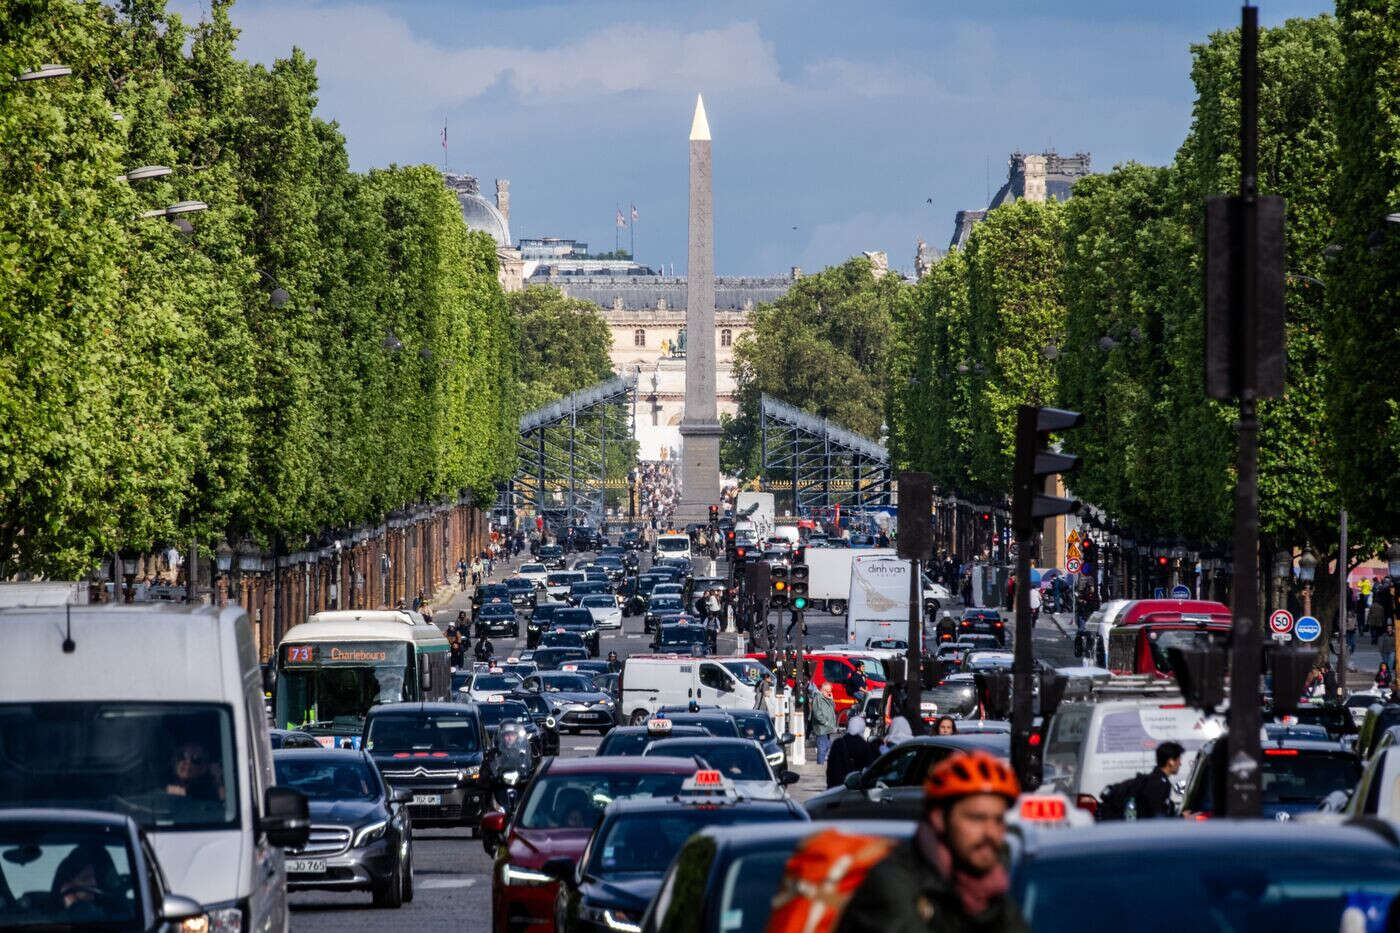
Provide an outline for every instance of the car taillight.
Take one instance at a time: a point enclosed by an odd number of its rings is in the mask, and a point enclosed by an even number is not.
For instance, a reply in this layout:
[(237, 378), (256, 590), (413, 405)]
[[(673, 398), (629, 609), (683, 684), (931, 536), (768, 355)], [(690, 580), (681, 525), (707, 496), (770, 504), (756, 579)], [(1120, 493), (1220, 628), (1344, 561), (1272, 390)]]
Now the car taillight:
[(1077, 808), (1084, 810), (1092, 814), (1097, 814), (1098, 804), (1097, 798), (1088, 794), (1078, 794), (1075, 803)]
[(1274, 748), (1264, 750), (1265, 755), (1272, 756), (1277, 756), (1296, 757), (1299, 753), (1297, 749)]

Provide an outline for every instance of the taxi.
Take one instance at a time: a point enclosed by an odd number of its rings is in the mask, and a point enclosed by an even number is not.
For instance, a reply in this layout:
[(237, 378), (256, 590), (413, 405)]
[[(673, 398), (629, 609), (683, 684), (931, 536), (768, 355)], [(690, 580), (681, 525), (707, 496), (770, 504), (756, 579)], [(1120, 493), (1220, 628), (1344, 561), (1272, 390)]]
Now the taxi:
[(700, 726), (677, 726), (669, 718), (651, 718), (642, 726), (622, 726), (613, 728), (601, 741), (595, 754), (600, 757), (615, 756), (641, 756), (653, 741), (670, 738), (702, 738), (712, 734)]

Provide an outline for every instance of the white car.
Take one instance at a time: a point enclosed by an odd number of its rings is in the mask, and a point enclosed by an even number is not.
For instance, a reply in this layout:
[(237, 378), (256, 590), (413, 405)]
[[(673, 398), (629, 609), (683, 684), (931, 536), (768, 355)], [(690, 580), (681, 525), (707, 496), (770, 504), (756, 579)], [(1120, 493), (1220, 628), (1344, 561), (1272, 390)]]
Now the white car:
[(588, 609), (592, 616), (595, 625), (600, 629), (620, 629), (622, 625), (622, 611), (618, 605), (615, 597), (605, 594), (593, 594), (582, 596), (579, 607)]
[(510, 693), (521, 684), (521, 678), (513, 673), (505, 672), (497, 667), (490, 670), (473, 674), (458, 691), (459, 697), (470, 702), (483, 702), (492, 696)]
[(543, 587), (548, 573), (548, 569), (544, 563), (527, 563), (521, 565), (515, 576), (530, 580), (537, 588)]

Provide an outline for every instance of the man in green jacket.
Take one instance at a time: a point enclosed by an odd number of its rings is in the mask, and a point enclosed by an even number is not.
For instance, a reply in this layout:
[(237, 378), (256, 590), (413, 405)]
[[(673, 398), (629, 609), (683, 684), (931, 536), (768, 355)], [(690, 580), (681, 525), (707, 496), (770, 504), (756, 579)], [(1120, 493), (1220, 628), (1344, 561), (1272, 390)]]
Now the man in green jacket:
[(833, 736), (839, 730), (832, 688), (829, 683), (823, 683), (819, 690), (813, 692), (811, 711), (812, 725), (811, 729), (816, 741), (816, 759), (818, 764), (825, 764), (830, 748)]
[(1006, 763), (984, 751), (951, 755), (931, 769), (925, 783), (925, 814), (912, 839), (893, 848), (888, 856), (870, 870), (845, 907), (838, 930), (844, 933), (1028, 933), (1028, 927), (1015, 902), (1008, 896), (1009, 878), (1004, 865), (1005, 814), (1019, 793), (1017, 780)]

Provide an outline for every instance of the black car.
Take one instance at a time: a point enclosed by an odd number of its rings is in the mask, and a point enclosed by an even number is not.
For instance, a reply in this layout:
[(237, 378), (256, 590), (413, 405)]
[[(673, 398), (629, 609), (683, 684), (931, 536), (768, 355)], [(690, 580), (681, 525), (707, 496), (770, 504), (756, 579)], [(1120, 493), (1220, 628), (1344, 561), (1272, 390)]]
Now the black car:
[(565, 566), (565, 560), (563, 548), (557, 545), (540, 545), (537, 554), (540, 562), (545, 564), (550, 570), (562, 570)]
[(889, 750), (864, 770), (850, 774), (843, 785), (832, 788), (806, 801), (807, 812), (815, 819), (901, 819), (916, 820), (922, 818), (924, 801), (923, 783), (932, 766), (955, 752), (981, 750), (1005, 758), (1009, 756), (1009, 734), (994, 735), (942, 736), (922, 736), (907, 740)]
[[(613, 729), (602, 739), (594, 755), (600, 757), (629, 756), (641, 756), (649, 744), (660, 739), (675, 738), (704, 738), (712, 734), (698, 726), (677, 726), (664, 719), (653, 719), (643, 726), (620, 726)], [(658, 728), (658, 724), (664, 724), (664, 728)]]
[(662, 616), (669, 615), (674, 615), (685, 612), (684, 600), (682, 596), (676, 595), (661, 595), (648, 598), (644, 618), (644, 632), (651, 633), (656, 629)]
[(590, 579), (571, 585), (567, 598), (568, 603), (572, 606), (578, 606), (582, 597), (586, 595), (613, 595), (613, 587), (604, 574), (602, 579)]
[(488, 740), (494, 741), (496, 733), (503, 722), (517, 722), (524, 728), (536, 756), (543, 755), (543, 738), (540, 727), (535, 723), (528, 707), (514, 694), (505, 694), (474, 702), (474, 704), (486, 729)]
[(571, 661), (584, 660), (590, 656), (587, 648), (583, 647), (567, 646), (569, 647), (542, 647), (536, 650), (533, 660), (538, 666), (540, 672), (558, 671), (561, 664)]
[(600, 654), (600, 634), (590, 609), (576, 607), (565, 607), (556, 611), (550, 619), (549, 629), (563, 629), (577, 634), (583, 638), (591, 656), (596, 657)]
[(996, 637), (998, 645), (1004, 645), (1006, 641), (1006, 634), (1005, 625), (998, 611), (990, 608), (969, 608), (964, 610), (961, 618), (958, 623), (958, 634), (990, 635)]
[(524, 691), (518, 691), (508, 695), (510, 700), (519, 702), (525, 706), (532, 722), (539, 731), (540, 745), (541, 756), (558, 755), (560, 748), (560, 739), (556, 720), (549, 702), (541, 694)]
[[(1400, 891), (1400, 850), (1393, 827), (1375, 820), (1344, 823), (1259, 820), (1153, 820), (1107, 822), (1075, 829), (1023, 830), (1013, 849), (1010, 898), (1022, 907), (1028, 928), (1049, 933), (1086, 930), (1236, 931), (1240, 933), (1268, 933), (1281, 930), (1322, 931), (1341, 927), (1343, 913), (1354, 906), (1362, 916), (1385, 917)], [(1085, 896), (1086, 866), (1112, 866), (1112, 884), (1095, 885), (1092, 896)]]
[(601, 554), (595, 561), (598, 567), (604, 571), (613, 582), (620, 582), (626, 573), (626, 566), (620, 553), (618, 554)]
[(281, 748), (321, 748), (321, 745), (314, 736), (299, 730), (275, 729), (269, 729), (269, 738), (271, 746), (275, 750)]
[(370, 890), (376, 906), (397, 907), (413, 899), (411, 823), (407, 806), (414, 796), (409, 788), (389, 789), (369, 754), (361, 750), (335, 749), (283, 749), (272, 755), (277, 785), (301, 791), (308, 799), (313, 829), (305, 846), (286, 851), (287, 889)]
[[(1330, 793), (1354, 788), (1361, 777), (1362, 763), (1355, 753), (1343, 748), (1335, 741), (1282, 738), (1262, 741), (1260, 814), (1265, 817), (1286, 820), (1304, 812), (1315, 811)], [(1209, 817), (1219, 815), (1224, 805), (1226, 774), (1225, 760), (1227, 741), (1219, 737), (1202, 746), (1187, 781), (1181, 811)]]
[(749, 800), (738, 795), (728, 783), (708, 784), (718, 773), (701, 771), (684, 783), (681, 792), (672, 799), (638, 798), (616, 800), (609, 806), (576, 867), (566, 858), (545, 863), (544, 871), (560, 881), (555, 911), (555, 929), (591, 933), (613, 933), (638, 926), (669, 865), (686, 840), (704, 827), (741, 824), (807, 822), (806, 814), (792, 800)]
[(511, 593), (503, 583), (488, 583), (477, 587), (472, 596), (473, 618), (479, 612), (482, 607), (488, 604), (498, 604), (511, 605)]
[(696, 657), (705, 656), (710, 653), (710, 634), (699, 620), (683, 616), (676, 616), (672, 622), (670, 618), (662, 617), (657, 627), (652, 644), (653, 650), (664, 653), (688, 654)]
[(702, 728), (715, 737), (738, 738), (740, 734), (736, 721), (723, 710), (716, 707), (709, 708), (703, 707), (696, 711), (674, 710), (663, 706), (653, 718), (665, 718), (671, 722), (673, 728), (680, 726), (696, 726)]
[(540, 695), (548, 702), (560, 733), (594, 728), (602, 735), (614, 726), (616, 705), (610, 696), (596, 688), (591, 679), (586, 674), (555, 671), (542, 671), (525, 679), (520, 690)]
[(777, 734), (771, 718), (766, 711), (755, 709), (727, 709), (726, 714), (735, 721), (740, 737), (753, 740), (759, 743), (769, 764), (777, 774), (788, 769), (787, 760), (787, 747), (796, 739), (791, 733)]
[(0, 925), (47, 930), (93, 930), (156, 931), (208, 928), (204, 905), (170, 891), (148, 835), (128, 815), (76, 809), (0, 809), (0, 852), (5, 860), (0, 868)]
[(502, 636), (510, 638), (518, 638), (520, 633), (520, 625), (515, 608), (509, 601), (502, 603), (489, 603), (482, 606), (478, 612), (474, 625), (475, 637), (479, 640), (486, 636)]
[(621, 546), (629, 552), (642, 550), (645, 546), (641, 532), (635, 529), (628, 529), (622, 533), (620, 541)]
[(471, 705), (441, 702), (383, 704), (370, 708), (365, 724), (363, 748), (370, 753), (390, 787), (411, 790), (410, 812), (414, 824), (467, 825), (477, 836), (481, 814), (488, 804), (489, 788), (481, 773), (486, 743), (486, 731), (477, 710)]
[(536, 587), (530, 579), (522, 577), (513, 576), (506, 579), (502, 585), (509, 591), (511, 604), (520, 610), (529, 610), (533, 608), (536, 602)]
[(796, 847), (815, 833), (829, 828), (860, 836), (880, 836), (899, 841), (912, 837), (916, 823), (897, 821), (844, 821), (837, 823), (812, 824), (804, 823), (723, 826), (705, 828), (690, 838), (673, 861), (659, 888), (671, 892), (670, 899), (654, 899), (640, 925), (643, 933), (683, 929), (697, 933), (764, 933), (771, 910), (771, 902), (784, 876), (786, 864)]
[(539, 649), (563, 647), (568, 648), (577, 648), (587, 652), (587, 645), (582, 636), (575, 632), (562, 628), (550, 628), (540, 633)]
[(534, 648), (538, 645), (540, 633), (550, 625), (554, 613), (565, 606), (563, 604), (550, 602), (541, 602), (536, 607), (527, 624), (526, 630), (527, 634), (527, 648)]

